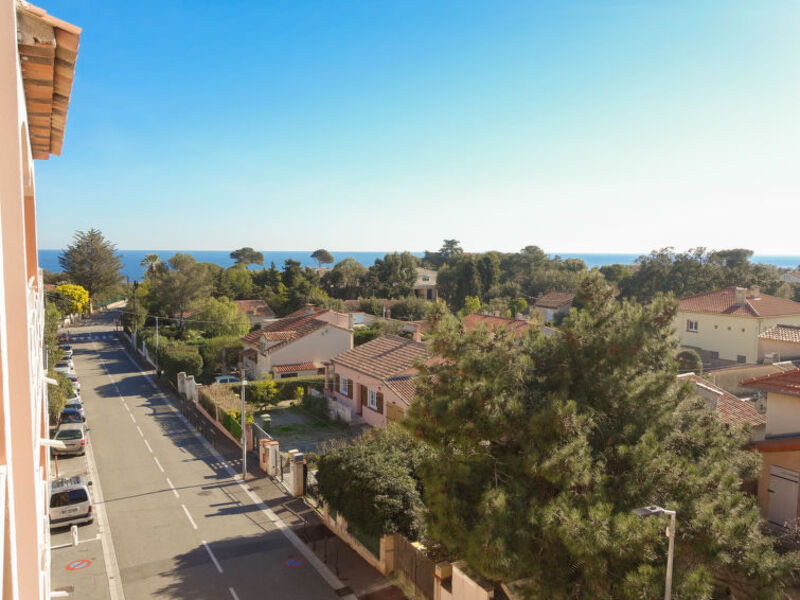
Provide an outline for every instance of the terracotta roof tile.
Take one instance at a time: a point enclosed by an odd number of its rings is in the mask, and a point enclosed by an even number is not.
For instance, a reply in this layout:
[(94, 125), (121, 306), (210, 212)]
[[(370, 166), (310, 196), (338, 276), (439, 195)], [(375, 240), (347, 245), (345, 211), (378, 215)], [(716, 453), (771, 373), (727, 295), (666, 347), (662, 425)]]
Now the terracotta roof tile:
[(556, 309), (570, 303), (574, 300), (575, 294), (571, 292), (552, 291), (545, 294), (536, 300), (534, 306), (538, 308), (551, 308)]
[(800, 326), (778, 324), (759, 334), (759, 338), (763, 339), (767, 339), (784, 342), (796, 343), (800, 344)]
[(303, 363), (288, 364), (280, 365), (276, 365), (272, 367), (272, 370), (278, 373), (294, 372), (301, 371), (316, 370), (320, 367), (316, 364), (312, 362), (305, 362)]
[(463, 323), (464, 327), (467, 332), (474, 331), (480, 324), (491, 330), (502, 329), (507, 329), (513, 331), (516, 337), (520, 337), (526, 333), (530, 327), (529, 322), (525, 320), (513, 319), (489, 315), (483, 315), (478, 313), (474, 313), (463, 317)]
[(266, 349), (266, 353), (268, 354), (286, 345), (294, 340), (305, 336), (329, 324), (316, 318), (324, 309), (313, 308), (308, 310), (302, 309), (279, 320), (268, 324), (247, 334), (241, 338), (243, 342), (256, 345), (263, 336), (268, 341), (277, 341), (280, 342)]
[(273, 318), (276, 316), (267, 303), (262, 300), (256, 299), (250, 299), (248, 300), (236, 300), (235, 302), (240, 312), (249, 316), (257, 316), (269, 318)]
[(753, 295), (750, 291), (745, 291), (745, 303), (740, 305), (736, 305), (736, 287), (732, 286), (718, 290), (707, 292), (686, 297), (680, 300), (679, 307), (680, 311), (721, 314), (749, 317), (771, 317), (793, 315), (800, 315), (800, 303), (764, 294)]
[(785, 394), (789, 395), (800, 396), (800, 369), (794, 369), (794, 370), (782, 372), (746, 380), (741, 382), (741, 385)]
[(415, 374), (403, 374), (390, 377), (385, 380), (388, 386), (395, 391), (400, 398), (407, 404), (410, 405), (413, 401), (416, 391), (416, 387), (414, 381)]
[(716, 403), (715, 407), (718, 419), (722, 422), (732, 425), (747, 424), (754, 428), (765, 425), (766, 417), (760, 413), (748, 402), (740, 399), (710, 382), (692, 373), (679, 375), (679, 379), (692, 381), (696, 387), (702, 387), (716, 395)]
[(385, 335), (335, 356), (332, 360), (334, 366), (338, 364), (352, 368), (375, 378), (385, 380), (390, 377), (403, 374), (414, 366), (417, 360), (425, 360), (428, 356), (428, 351), (425, 344), (395, 335)]

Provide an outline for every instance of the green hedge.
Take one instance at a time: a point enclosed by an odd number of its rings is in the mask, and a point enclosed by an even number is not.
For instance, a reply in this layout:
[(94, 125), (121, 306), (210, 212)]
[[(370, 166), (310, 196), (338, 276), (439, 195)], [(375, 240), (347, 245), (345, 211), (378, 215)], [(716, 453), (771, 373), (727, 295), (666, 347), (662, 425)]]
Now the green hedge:
[[(297, 387), (303, 387), (306, 394), (309, 387), (322, 391), (324, 387), (324, 376), (318, 375), (314, 376), (300, 377), (273, 380), (276, 387), (277, 391), (272, 399), (265, 401), (263, 394), (267, 393), (273, 395), (265, 389), (270, 385), (258, 381), (248, 382), (246, 388), (246, 398), (247, 402), (260, 406), (269, 402), (276, 403), (280, 401), (297, 398), (296, 391)], [(229, 384), (233, 392), (238, 395), (241, 393), (241, 384), (236, 383)]]
[(177, 345), (163, 346), (159, 347), (158, 361), (159, 365), (170, 380), (177, 380), (178, 372), (184, 372), (188, 375), (199, 376), (202, 371), (203, 363), (203, 359), (195, 347), (175, 344)]
[(223, 412), (221, 414), (221, 422), (226, 429), (233, 435), (236, 440), (241, 440), (242, 432), (241, 425), (239, 421), (240, 417), (240, 411)]

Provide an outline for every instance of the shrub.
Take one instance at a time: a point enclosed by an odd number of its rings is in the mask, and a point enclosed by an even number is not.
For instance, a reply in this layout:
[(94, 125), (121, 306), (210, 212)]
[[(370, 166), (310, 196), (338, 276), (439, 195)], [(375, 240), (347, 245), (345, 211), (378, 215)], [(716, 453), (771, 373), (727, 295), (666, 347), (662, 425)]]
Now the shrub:
[(323, 396), (305, 394), (302, 399), (302, 408), (317, 418), (326, 421), (330, 420), (327, 399)]
[(203, 360), (196, 348), (188, 345), (178, 344), (167, 346), (160, 346), (158, 360), (160, 366), (169, 379), (176, 380), (178, 372), (184, 372), (189, 375), (199, 376), (202, 371), (203, 364)]
[(278, 387), (273, 379), (269, 378), (266, 379), (247, 383), (246, 390), (246, 401), (262, 409), (276, 400), (278, 393)]
[(242, 348), (240, 338), (236, 336), (220, 336), (200, 341), (198, 346), (200, 354), (203, 359), (203, 368), (201, 380), (205, 383), (209, 383), (213, 381), (214, 377), (226, 367), (231, 367), (237, 365)]
[(689, 372), (693, 372), (699, 375), (702, 374), (703, 369), (701, 356), (696, 351), (689, 349), (681, 351), (677, 354), (676, 358), (678, 362), (678, 369), (680, 373)]
[(381, 336), (381, 331), (373, 329), (362, 328), (354, 330), (353, 335), (353, 341), (355, 347), (373, 340)]

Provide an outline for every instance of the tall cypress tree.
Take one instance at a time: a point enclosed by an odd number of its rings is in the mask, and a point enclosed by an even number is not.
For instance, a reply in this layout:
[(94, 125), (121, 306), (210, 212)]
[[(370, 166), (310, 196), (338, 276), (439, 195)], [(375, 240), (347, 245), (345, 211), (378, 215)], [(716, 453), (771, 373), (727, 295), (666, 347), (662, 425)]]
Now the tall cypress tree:
[(79, 230), (74, 234), (73, 241), (62, 253), (59, 257), (59, 262), (64, 272), (68, 275), (70, 282), (80, 285), (88, 291), (92, 299), (102, 296), (121, 281), (121, 261), (116, 252), (116, 246), (104, 237), (100, 230), (91, 229), (85, 232)]
[(466, 334), (453, 319), (442, 318), (437, 327), (432, 349), (442, 360), (423, 368), (416, 400), (409, 412), (408, 427), (435, 449), (436, 457), (423, 470), (428, 533), (489, 579), (507, 581), (525, 579), (530, 598), (657, 598), (663, 589), (667, 541), (663, 534), (666, 521), (655, 518), (640, 521), (630, 510), (654, 503), (678, 511), (675, 578), (676, 598), (710, 598), (715, 590), (730, 590), (735, 597), (776, 597), (791, 576), (795, 554), (779, 555), (763, 530), (754, 498), (740, 491), (741, 481), (755, 477), (760, 463), (757, 454), (743, 450), (748, 434), (721, 424), (706, 404), (677, 381), (672, 325), (677, 303), (661, 296), (648, 306), (614, 300), (611, 290), (597, 278), (589, 277), (578, 294), (585, 308), (567, 317), (558, 336), (545, 337), (535, 332), (520, 343), (507, 333), (482, 330)]

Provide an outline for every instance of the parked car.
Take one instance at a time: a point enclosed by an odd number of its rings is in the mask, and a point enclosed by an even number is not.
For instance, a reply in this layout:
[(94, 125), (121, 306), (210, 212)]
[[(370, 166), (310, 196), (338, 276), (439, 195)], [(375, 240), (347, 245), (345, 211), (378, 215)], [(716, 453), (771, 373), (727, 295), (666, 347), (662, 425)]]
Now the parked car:
[(62, 350), (63, 354), (63, 358), (68, 359), (72, 359), (73, 355), (73, 350), (71, 345), (67, 344), (62, 344), (58, 346)]
[(50, 498), (49, 511), (50, 527), (62, 527), (92, 522), (93, 514), (90, 490), (91, 482), (87, 482), (85, 478), (81, 476), (56, 479), (50, 482)]
[(82, 423), (85, 421), (85, 417), (80, 413), (82, 412), (78, 410), (73, 408), (64, 408), (61, 412), (59, 418), (59, 423)]
[(57, 455), (84, 454), (87, 441), (85, 433), (85, 428), (82, 422), (76, 423), (65, 423), (60, 425), (57, 430), (53, 439), (63, 442), (67, 448), (62, 450), (57, 448), (52, 448), (52, 453)]
[(83, 405), (80, 401), (69, 400), (64, 407), (64, 411), (69, 410), (74, 410), (78, 412), (82, 418), (82, 422), (86, 421), (85, 409)]
[(73, 388), (73, 396), (67, 400), (68, 403), (73, 402), (78, 402), (82, 403), (81, 395), (80, 395), (79, 391)]
[(75, 373), (73, 361), (70, 359), (65, 359), (67, 360), (62, 360), (56, 363), (53, 369), (57, 372), (61, 372), (65, 374)]
[(74, 373), (65, 373), (65, 376), (71, 381), (72, 385), (74, 391), (80, 392), (81, 387), (78, 376)]
[(228, 383), (240, 383), (241, 381), (239, 378), (231, 375), (220, 375), (215, 377), (215, 383), (227, 384)]

